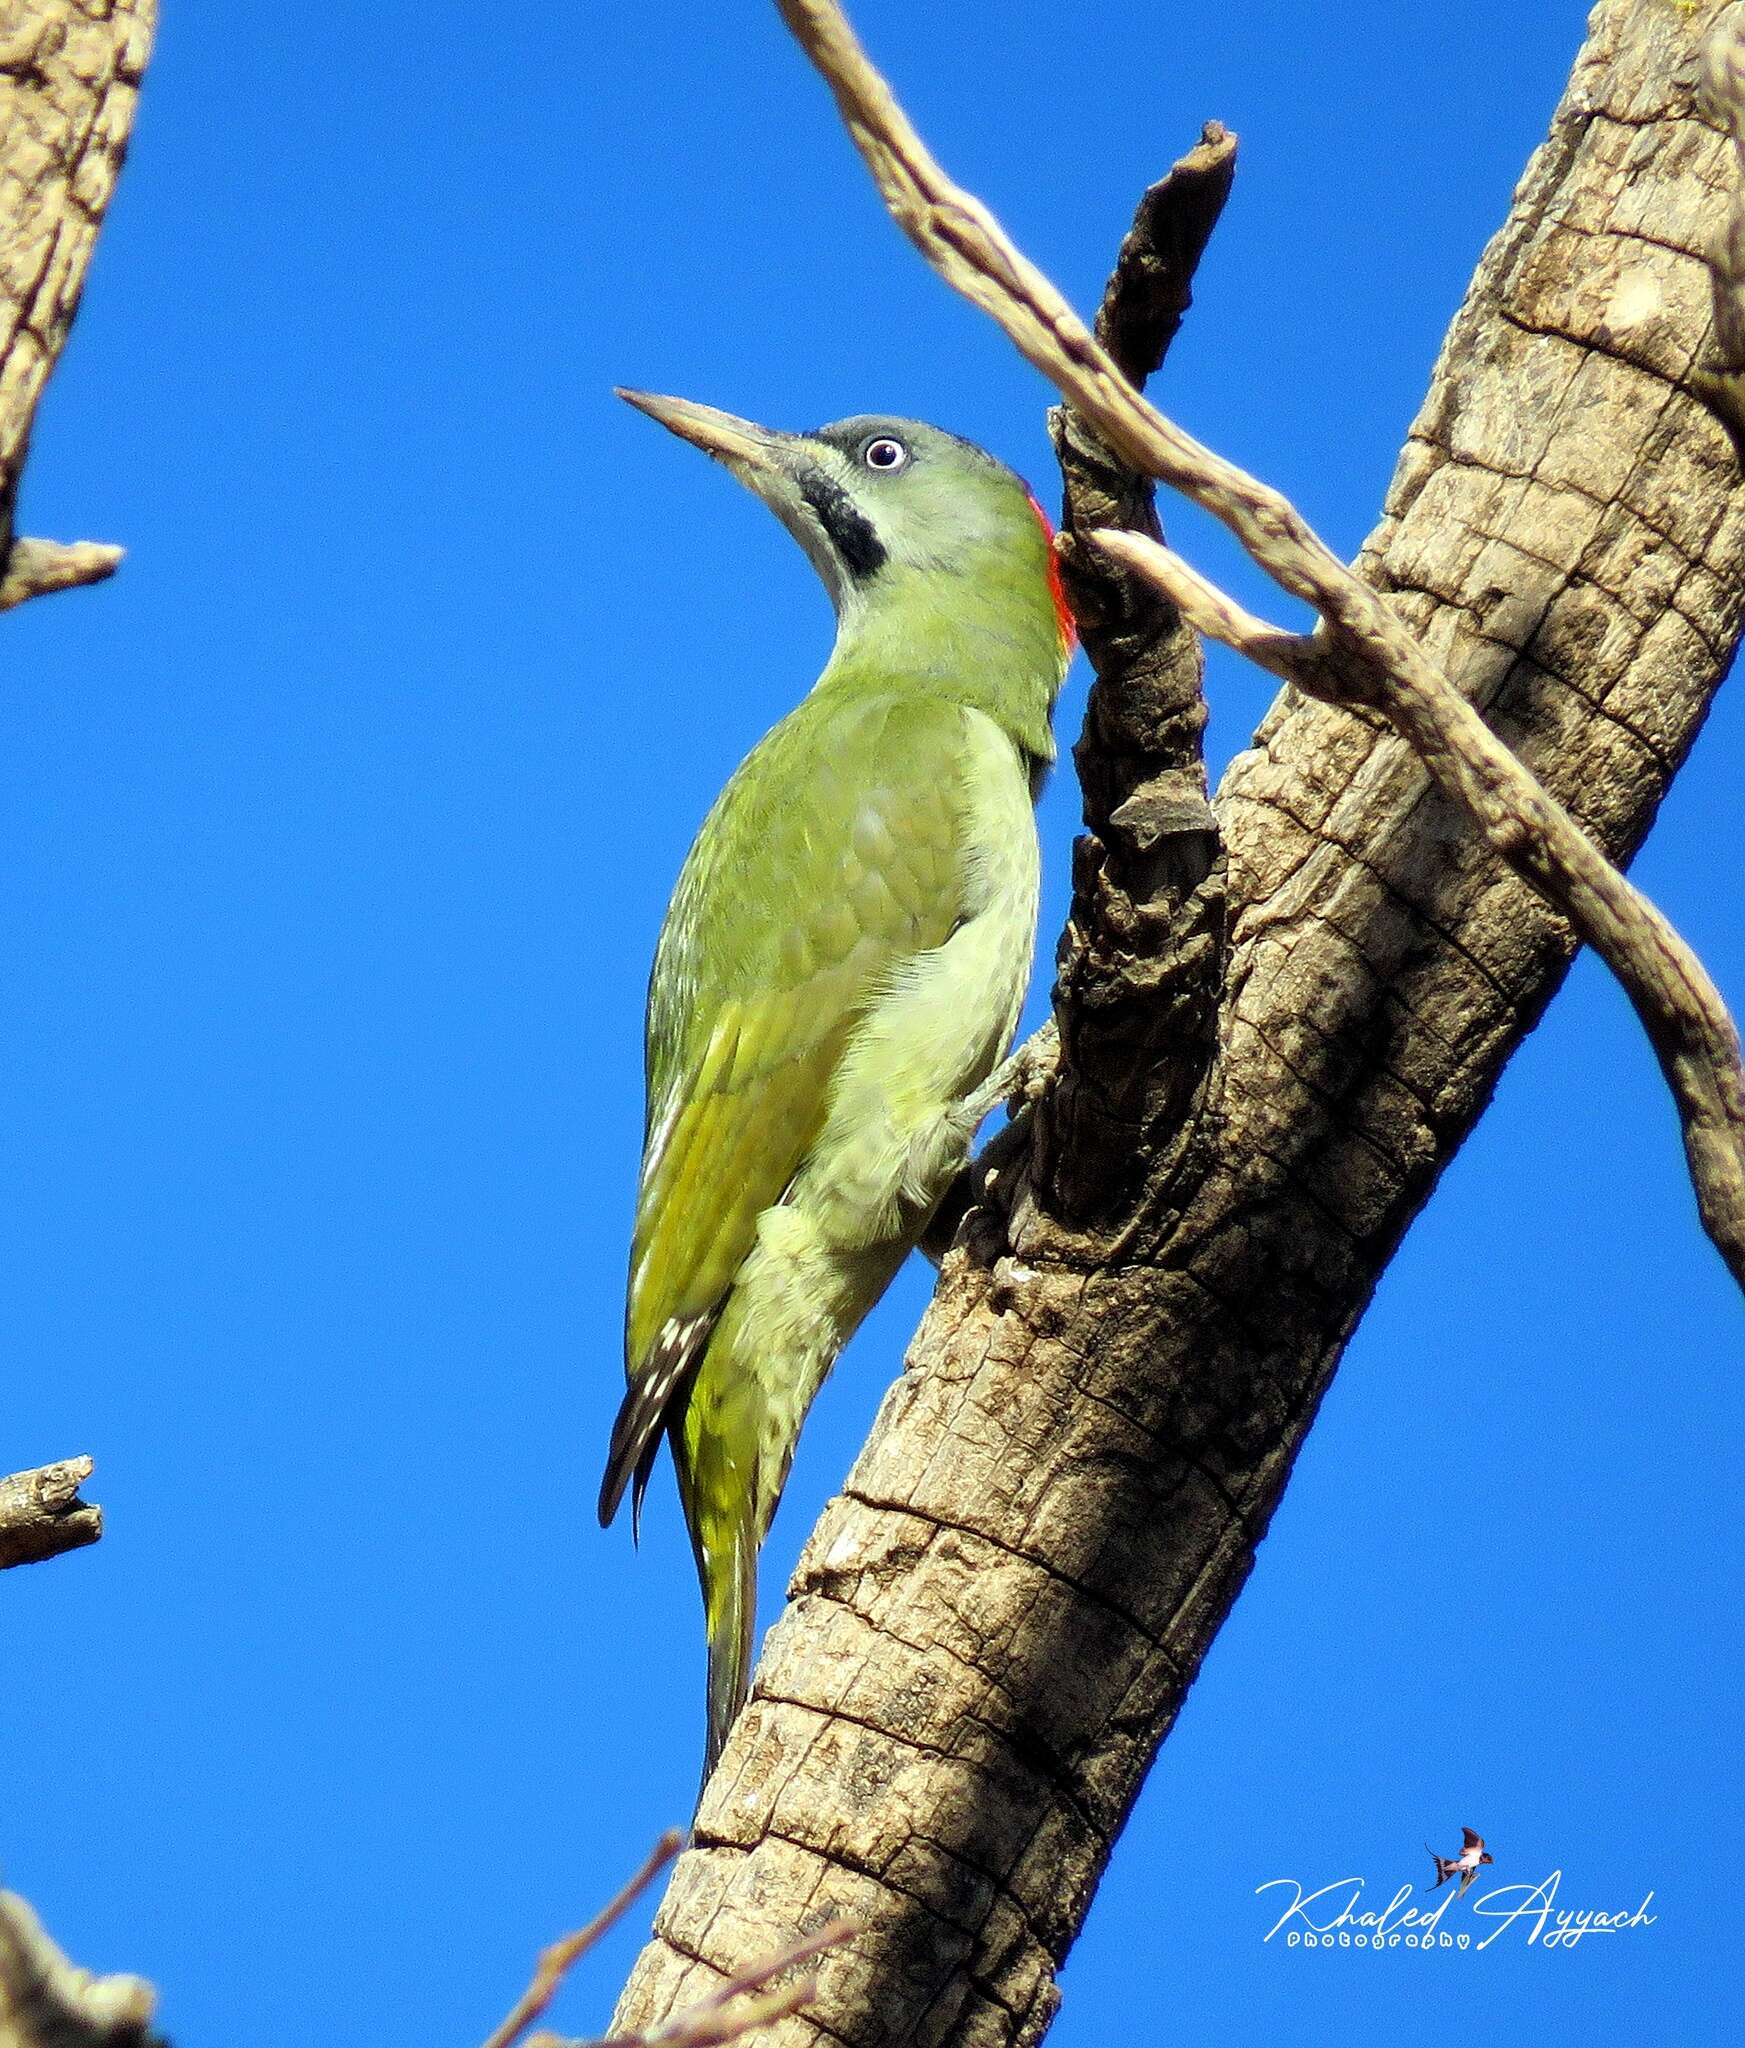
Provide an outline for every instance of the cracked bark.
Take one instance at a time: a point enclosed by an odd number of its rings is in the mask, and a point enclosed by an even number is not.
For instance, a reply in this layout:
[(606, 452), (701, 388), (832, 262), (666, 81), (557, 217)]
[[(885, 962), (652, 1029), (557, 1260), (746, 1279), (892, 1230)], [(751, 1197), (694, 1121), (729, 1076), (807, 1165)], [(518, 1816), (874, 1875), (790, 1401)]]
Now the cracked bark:
[[(756, 1682), (616, 2020), (641, 2029), (793, 1930), (845, 1913), (866, 1932), (822, 1967), (819, 2003), (778, 2030), (784, 2041), (1032, 2043), (1054, 2013), (1055, 1981), (1120, 1824), (1252, 1559), (1332, 1371), (1390, 1256), (1569, 967), (1569, 928), (1483, 848), (1382, 720), (1283, 694), (1216, 798), (1227, 863), (1227, 960), (1203, 1055), (1173, 1056), (1159, 1007), (1196, 943), (1217, 869), (1178, 900), (1115, 824), (1120, 747), (1094, 717), (1079, 753), (1089, 815), (1059, 988), (1065, 1075), (1036, 1102), (999, 1190), (965, 1230), (871, 1438), (806, 1548)], [(1453, 680), (1615, 861), (1638, 846), (1732, 656), (1745, 606), (1745, 500), (1726, 436), (1690, 390), (1710, 322), (1706, 243), (1727, 186), (1725, 143), (1694, 111), (1697, 41), (1720, 10), (1653, 0), (1602, 0), (1564, 99), (1456, 318), (1360, 566)]]
[(101, 580), (114, 572), (122, 550), (94, 542), (61, 543), (15, 537), (13, 526), (19, 484), (37, 404), (72, 324), (96, 236), (123, 161), (155, 18), (155, 0), (0, 0), (0, 610), (49, 592)]

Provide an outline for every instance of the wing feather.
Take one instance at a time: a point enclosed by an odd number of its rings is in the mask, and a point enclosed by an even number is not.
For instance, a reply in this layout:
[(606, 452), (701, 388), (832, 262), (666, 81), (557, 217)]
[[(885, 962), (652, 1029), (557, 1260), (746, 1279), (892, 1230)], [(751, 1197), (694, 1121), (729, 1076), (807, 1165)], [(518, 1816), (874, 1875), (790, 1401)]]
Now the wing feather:
[(948, 938), (963, 908), (967, 861), (960, 773), (967, 733), (962, 710), (942, 699), (831, 700), (820, 690), (769, 735), (727, 786), (686, 861), (662, 932), (650, 988), (647, 1046), (649, 1116), (632, 1249), (626, 1328), (627, 1394), (614, 1431), (600, 1507), (607, 1521), (634, 1475), (639, 1497), (660, 1430), (676, 1410), (764, 1211), (780, 1200), (824, 1125), (833, 1075), (858, 1016), (895, 968)]

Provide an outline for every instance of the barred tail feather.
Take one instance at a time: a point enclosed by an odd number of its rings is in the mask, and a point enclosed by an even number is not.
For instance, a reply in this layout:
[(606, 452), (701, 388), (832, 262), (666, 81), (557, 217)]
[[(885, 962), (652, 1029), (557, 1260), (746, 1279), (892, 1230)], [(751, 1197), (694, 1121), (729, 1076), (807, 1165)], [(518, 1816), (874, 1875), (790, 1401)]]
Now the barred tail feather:
[[(634, 1477), (640, 1477), (650, 1450), (658, 1450), (659, 1434), (673, 1387), (643, 1384), (630, 1386), (616, 1417), (598, 1502), (598, 1517), (602, 1527), (608, 1527), (615, 1518), (624, 1493)], [(636, 1489), (639, 1506), (641, 1488)]]
[(718, 1310), (707, 1314), (670, 1320), (662, 1329), (650, 1355), (633, 1372), (614, 1425), (598, 1505), (601, 1527), (611, 1525), (626, 1489), (633, 1483), (633, 1521), (639, 1520), (641, 1503), (659, 1446), (660, 1435), (681, 1403), (689, 1378), (706, 1343)]

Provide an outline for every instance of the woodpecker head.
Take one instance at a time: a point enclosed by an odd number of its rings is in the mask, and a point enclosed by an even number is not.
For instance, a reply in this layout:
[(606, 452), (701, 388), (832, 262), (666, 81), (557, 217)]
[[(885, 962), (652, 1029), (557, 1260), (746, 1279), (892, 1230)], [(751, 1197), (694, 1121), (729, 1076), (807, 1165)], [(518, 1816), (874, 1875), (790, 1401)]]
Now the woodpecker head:
[(971, 443), (917, 420), (877, 415), (855, 416), (806, 433), (781, 433), (695, 402), (621, 389), (616, 395), (719, 460), (773, 510), (799, 542), (824, 581), (844, 627), (917, 595), (917, 584), (958, 584), (966, 602), (1011, 588), (1021, 595), (1043, 594), (1064, 650), (1074, 635), (1063, 598), (1048, 520), (1028, 487), (1007, 467)]

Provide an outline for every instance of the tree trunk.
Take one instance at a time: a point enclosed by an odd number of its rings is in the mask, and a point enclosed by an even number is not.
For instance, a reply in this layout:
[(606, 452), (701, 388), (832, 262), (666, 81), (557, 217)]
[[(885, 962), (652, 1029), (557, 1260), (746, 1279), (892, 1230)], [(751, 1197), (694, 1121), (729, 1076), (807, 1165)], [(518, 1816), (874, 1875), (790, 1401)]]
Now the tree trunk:
[[(945, 1264), (938, 1294), (864, 1451), (809, 1542), (740, 1721), (618, 2012), (614, 2031), (643, 2030), (760, 1954), (837, 1913), (862, 1923), (859, 1941), (823, 1961), (818, 2004), (781, 2023), (785, 2040), (1014, 2044), (1036, 2040), (1058, 2004), (1054, 1980), (1138, 1787), (1247, 1571), (1332, 1372), (1383, 1268), (1570, 965), (1569, 929), (1488, 854), (1380, 720), (1282, 696), (1217, 793), (1224, 861), (1164, 857), (1147, 803), (1183, 800), (1178, 729), (1103, 677), (1079, 754), (1088, 810), (1057, 997), (1062, 1059)], [(1695, 47), (1719, 8), (1602, 0), (1563, 102), (1454, 323), (1361, 564), (1438, 662), (1614, 860), (1638, 847), (1732, 656), (1745, 605), (1745, 500), (1728, 437), (1689, 390), (1710, 322), (1705, 246), (1728, 174), (1724, 143), (1694, 113)]]

